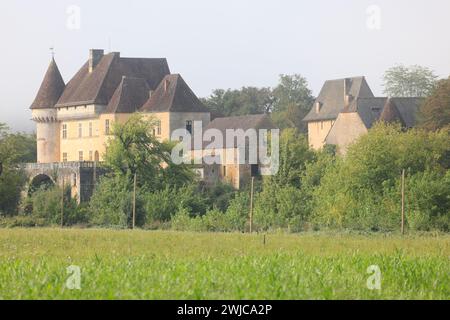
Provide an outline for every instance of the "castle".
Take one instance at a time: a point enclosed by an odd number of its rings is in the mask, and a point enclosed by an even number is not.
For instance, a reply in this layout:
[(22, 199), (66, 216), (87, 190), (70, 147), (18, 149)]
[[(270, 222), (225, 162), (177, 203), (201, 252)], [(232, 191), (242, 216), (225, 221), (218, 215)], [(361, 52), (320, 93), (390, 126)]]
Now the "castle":
[[(112, 137), (112, 123), (123, 123), (137, 112), (155, 119), (154, 135), (161, 141), (170, 140), (174, 130), (184, 128), (193, 135), (193, 123), (200, 121), (203, 128), (232, 129), (265, 128), (270, 129), (274, 127), (267, 115), (253, 115), (238, 117), (218, 118), (211, 122), (211, 113), (202, 103), (179, 74), (171, 74), (165, 58), (135, 58), (121, 57), (117, 51), (105, 54), (103, 50), (91, 49), (88, 60), (66, 85), (53, 57), (51, 61), (35, 99), (31, 106), (32, 118), (36, 124), (37, 146), (37, 164), (29, 164), (27, 167), (32, 183), (38, 184), (45, 180), (55, 183), (70, 183), (74, 194), (83, 200), (89, 198), (93, 186), (99, 173), (97, 163), (102, 162), (109, 141)], [(256, 167), (236, 164), (223, 164), (200, 169), (202, 178), (209, 182), (221, 180), (230, 182), (236, 189), (245, 183), (249, 176), (258, 171)]]
[(389, 123), (398, 122), (405, 128), (410, 128), (415, 125), (417, 112), (423, 100), (422, 98), (415, 98), (375, 97), (364, 77), (353, 77), (326, 81), (323, 86), (310, 111), (303, 120), (307, 123), (309, 144), (315, 150), (321, 149), (325, 145), (336, 145), (338, 153), (345, 154), (349, 145), (362, 135), (366, 133), (378, 120)]

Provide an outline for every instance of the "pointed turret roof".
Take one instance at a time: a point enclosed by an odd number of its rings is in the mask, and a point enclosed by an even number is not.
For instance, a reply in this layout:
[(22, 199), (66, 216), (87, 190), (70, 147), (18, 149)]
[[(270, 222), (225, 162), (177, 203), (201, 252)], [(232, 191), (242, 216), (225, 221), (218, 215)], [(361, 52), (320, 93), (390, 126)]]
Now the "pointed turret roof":
[(33, 109), (40, 109), (53, 108), (62, 94), (65, 88), (65, 84), (53, 57), (45, 75), (42, 83), (36, 96), (30, 108)]
[(198, 98), (179, 74), (170, 74), (164, 77), (164, 78), (148, 100), (142, 107), (140, 111), (149, 112), (209, 112), (209, 111)]

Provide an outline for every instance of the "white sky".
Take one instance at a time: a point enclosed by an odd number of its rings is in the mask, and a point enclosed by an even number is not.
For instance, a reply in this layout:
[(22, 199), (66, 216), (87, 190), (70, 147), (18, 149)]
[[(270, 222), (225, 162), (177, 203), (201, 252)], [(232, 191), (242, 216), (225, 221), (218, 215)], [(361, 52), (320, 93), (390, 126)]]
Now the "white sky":
[[(104, 48), (107, 52), (110, 44), (113, 51), (120, 51), (122, 56), (137, 57), (166, 57), (172, 73), (180, 73), (199, 97), (208, 96), (214, 88), (239, 88), (243, 86), (275, 86), (280, 73), (299, 73), (307, 78), (315, 95), (326, 79), (365, 75), (375, 95), (382, 95), (381, 78), (384, 70), (398, 63), (423, 65), (432, 68), (442, 78), (450, 75), (450, 0), (314, 0), (253, 0), (211, 0), (147, 1), (129, 0), (125, 1), (43, 0), (36, 1), (14, 0), (2, 0), (0, 4), (0, 33), (1, 37), (0, 66), (0, 122), (6, 122), (16, 130), (34, 131), (29, 109), (50, 61), (49, 47), (54, 46), (58, 65), (66, 83), (87, 59), (89, 48)], [(81, 8), (80, 30), (66, 27), (70, 16), (66, 11), (71, 4)], [(368, 8), (375, 4), (380, 10), (380, 30), (367, 28)]]

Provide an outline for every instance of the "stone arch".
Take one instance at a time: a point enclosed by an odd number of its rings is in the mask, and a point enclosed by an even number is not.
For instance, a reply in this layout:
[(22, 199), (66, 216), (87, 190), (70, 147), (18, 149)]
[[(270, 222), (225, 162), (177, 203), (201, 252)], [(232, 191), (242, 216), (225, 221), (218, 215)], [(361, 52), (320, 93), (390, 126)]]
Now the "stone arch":
[(31, 179), (29, 184), (28, 191), (28, 196), (32, 195), (35, 191), (41, 188), (47, 189), (54, 186), (55, 185), (55, 181), (48, 175), (44, 174), (40, 173), (42, 174), (38, 174)]

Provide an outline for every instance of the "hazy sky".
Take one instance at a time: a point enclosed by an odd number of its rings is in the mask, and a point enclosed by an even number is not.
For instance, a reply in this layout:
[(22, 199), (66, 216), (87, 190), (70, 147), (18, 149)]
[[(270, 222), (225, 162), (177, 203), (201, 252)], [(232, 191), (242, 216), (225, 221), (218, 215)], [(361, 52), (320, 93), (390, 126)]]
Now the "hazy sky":
[[(34, 131), (29, 109), (51, 58), (49, 48), (54, 46), (58, 65), (66, 83), (87, 59), (89, 48), (111, 49), (129, 57), (167, 57), (171, 72), (181, 74), (198, 96), (208, 96), (214, 88), (239, 88), (243, 86), (275, 86), (280, 74), (300, 73), (307, 78), (314, 94), (318, 93), (323, 82), (328, 79), (365, 75), (375, 95), (382, 95), (381, 78), (385, 69), (398, 63), (423, 65), (432, 68), (439, 76), (447, 77), (450, 73), (450, 0), (339, 0), (291, 0), (223, 0), (145, 1), (131, 0), (123, 1), (41, 0), (37, 1), (1, 0), (0, 7), (1, 50), (0, 55), (0, 122), (7, 122), (13, 129)], [(80, 9), (79, 29), (77, 23), (77, 16), (72, 4)]]

